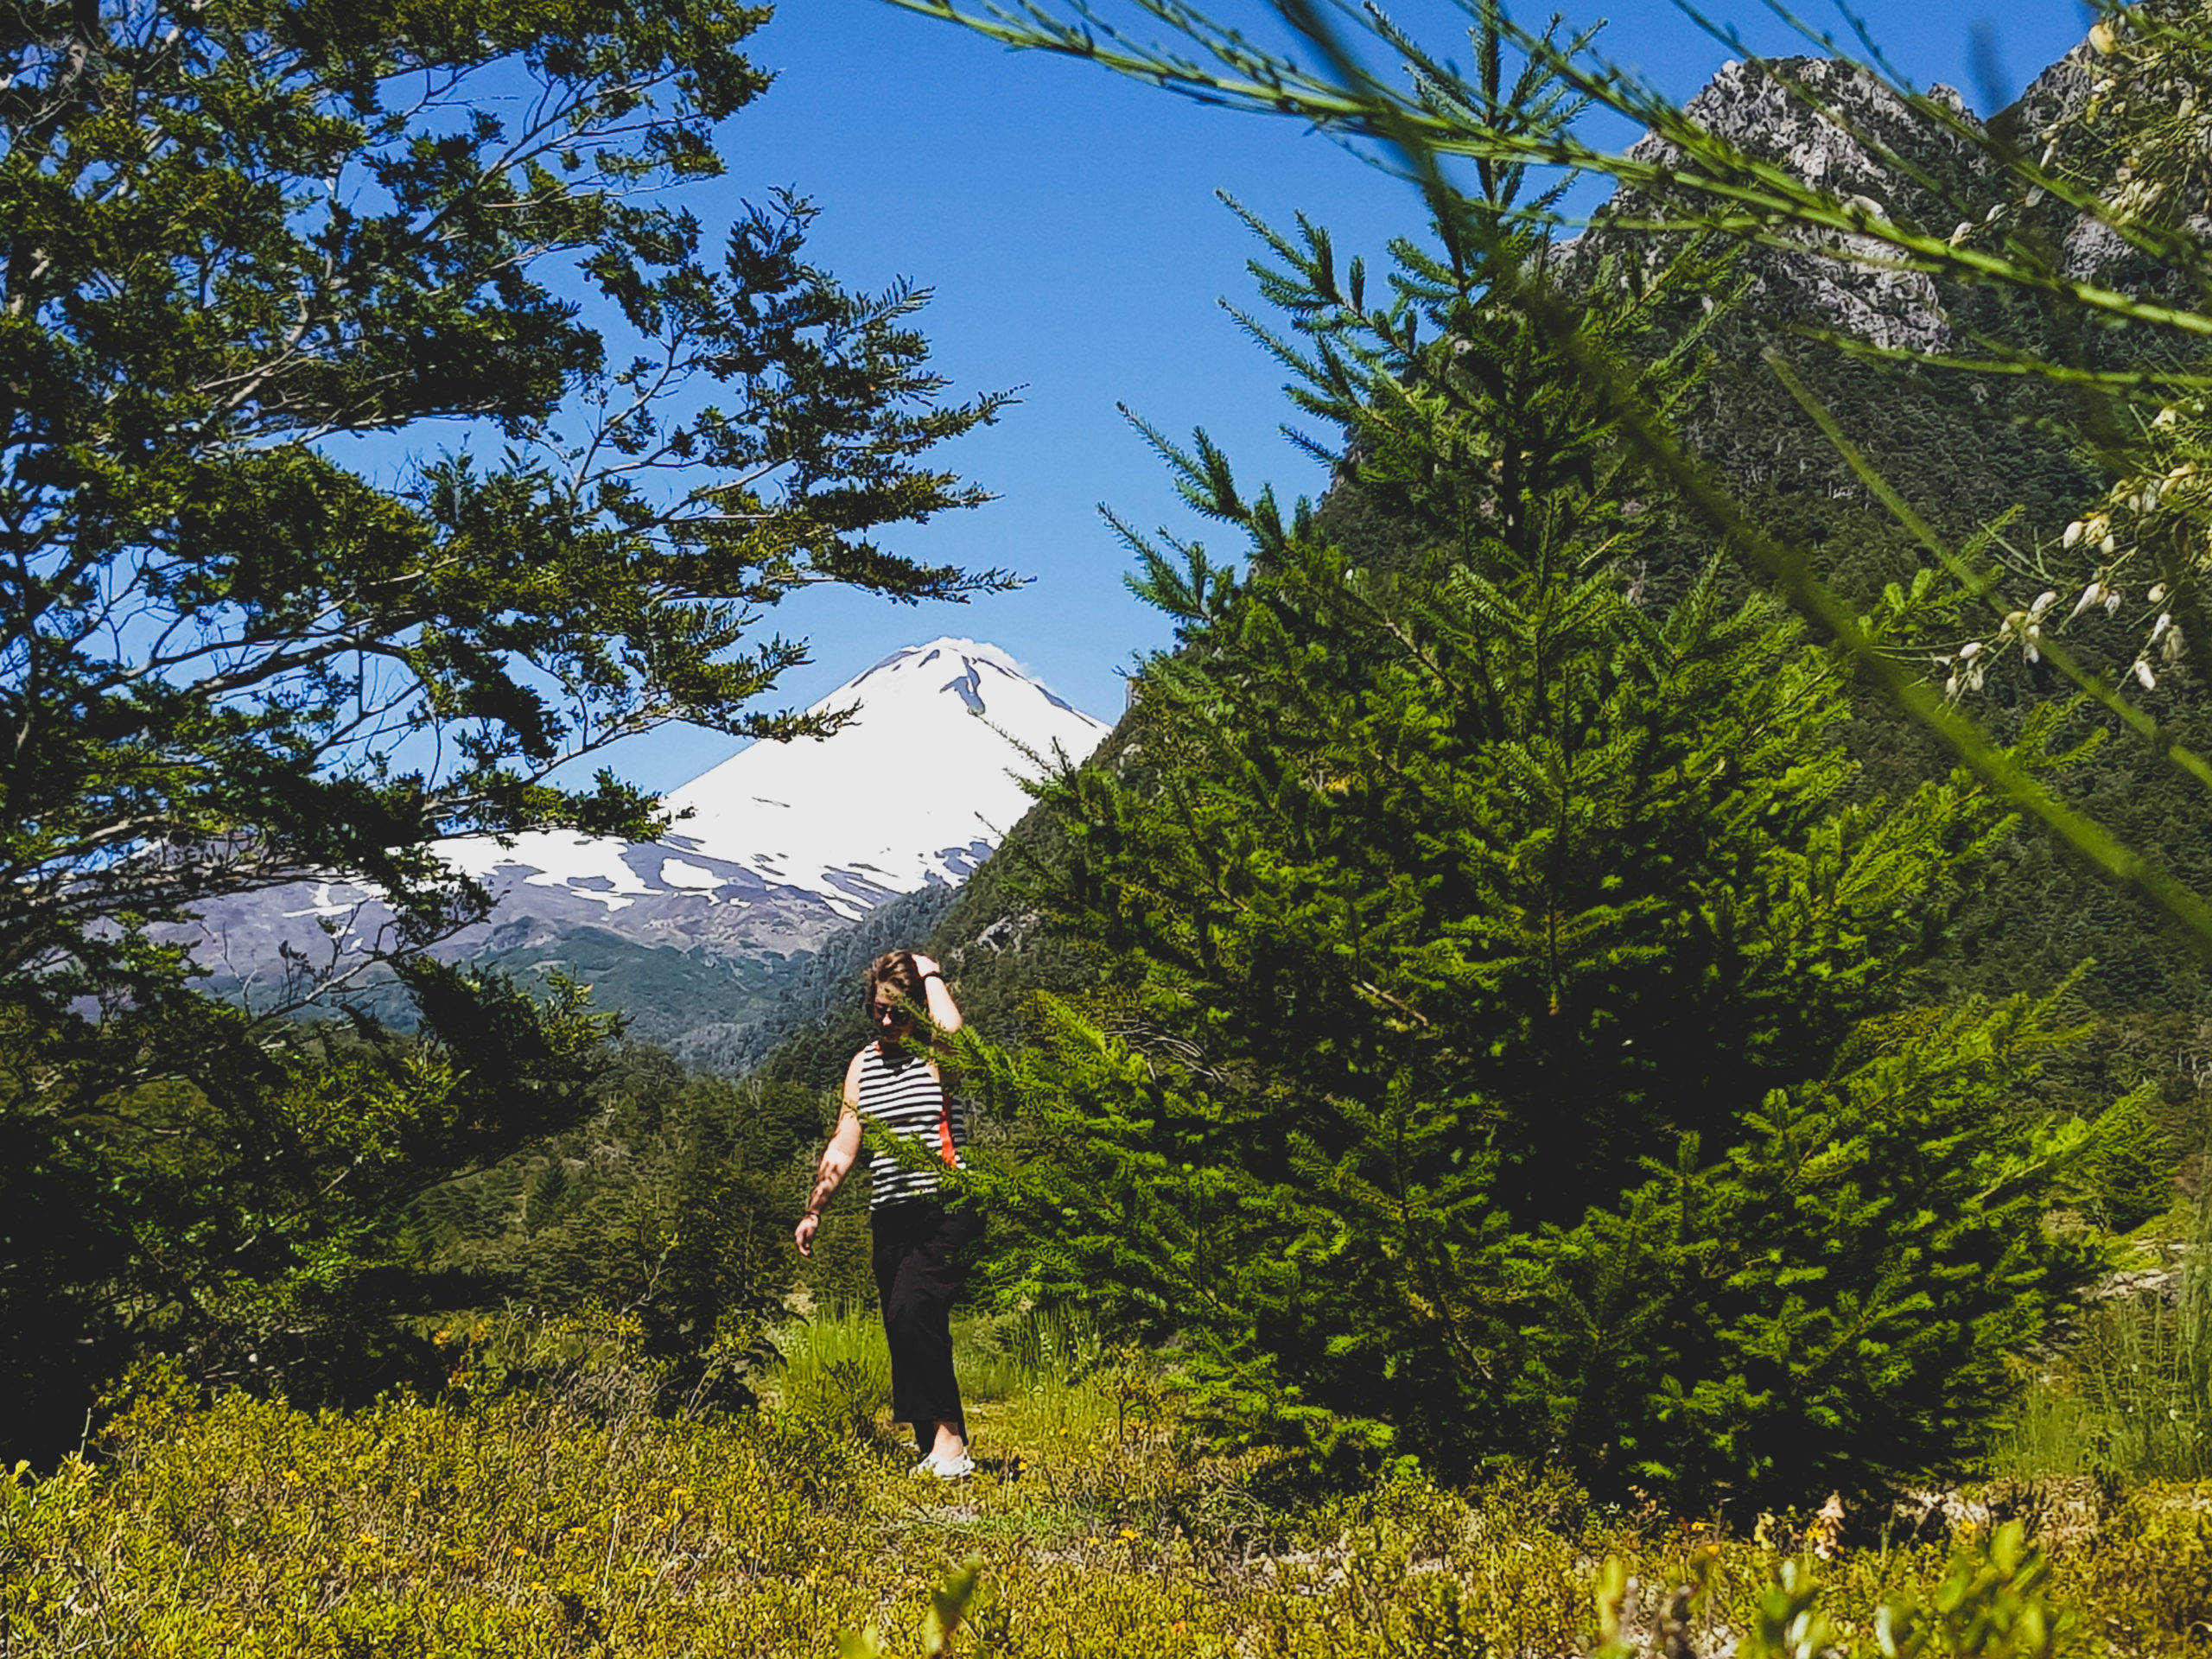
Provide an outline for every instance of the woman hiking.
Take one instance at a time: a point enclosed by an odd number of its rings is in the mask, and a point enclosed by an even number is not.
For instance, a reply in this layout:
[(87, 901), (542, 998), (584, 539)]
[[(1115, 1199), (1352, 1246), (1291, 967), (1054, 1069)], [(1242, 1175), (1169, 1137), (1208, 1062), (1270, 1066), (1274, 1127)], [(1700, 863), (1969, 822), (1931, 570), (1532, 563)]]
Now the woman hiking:
[[(981, 1222), (966, 1205), (945, 1200), (935, 1166), (901, 1160), (880, 1143), (871, 1157), (873, 1264), (890, 1355), (893, 1419), (912, 1423), (922, 1459), (913, 1471), (950, 1481), (974, 1472), (952, 1361), (949, 1311), (962, 1279), (961, 1250), (981, 1234)], [(940, 1067), (926, 1040), (918, 1040), (916, 1011), (922, 1008), (934, 1033), (944, 1037), (959, 1030), (963, 1017), (934, 959), (909, 950), (893, 950), (876, 958), (868, 972), (867, 1006), (876, 1038), (853, 1057), (844, 1079), (842, 1109), (794, 1236), (799, 1254), (810, 1256), (821, 1214), (862, 1151), (864, 1125), (877, 1130), (880, 1140), (919, 1142), (941, 1164), (958, 1168), (966, 1126), (946, 1091)]]

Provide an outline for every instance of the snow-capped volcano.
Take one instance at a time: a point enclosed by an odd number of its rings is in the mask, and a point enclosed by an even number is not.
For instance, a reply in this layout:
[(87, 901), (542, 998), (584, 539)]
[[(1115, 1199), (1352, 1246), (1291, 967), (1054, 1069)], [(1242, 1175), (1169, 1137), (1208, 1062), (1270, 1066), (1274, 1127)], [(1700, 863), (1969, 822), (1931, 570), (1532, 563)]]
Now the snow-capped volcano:
[[(995, 645), (942, 638), (893, 653), (815, 704), (815, 712), (852, 710), (851, 718), (828, 739), (755, 743), (664, 798), (677, 822), (659, 841), (637, 843), (560, 831), (448, 840), (436, 850), (486, 884), (496, 900), (492, 917), (434, 947), (436, 956), (530, 973), (556, 967), (596, 982), (601, 1003), (631, 1012), (640, 1034), (671, 1041), (706, 1023), (749, 1019), (791, 961), (888, 899), (931, 886), (958, 886), (1030, 804), (1019, 779), (1090, 753), (1109, 728), (1047, 691)], [(209, 904), (186, 934), (216, 988), (258, 1001), (303, 963), (331, 974), (365, 963), (384, 945), (393, 918), (375, 892), (335, 877)]]
[(832, 899), (908, 890), (938, 880), (958, 883), (1029, 805), (1016, 776), (1034, 776), (1060, 756), (1086, 758), (1109, 730), (1029, 678), (998, 648), (963, 639), (942, 639), (888, 656), (816, 705), (816, 713), (857, 705), (857, 715), (832, 738), (818, 744), (756, 744), (668, 795), (664, 804), (679, 818), (667, 839), (744, 861), (771, 879), (815, 888)]
[(824, 697), (809, 712), (856, 711), (827, 740), (755, 743), (664, 798), (677, 822), (661, 841), (643, 846), (557, 832), (531, 833), (505, 849), (488, 837), (440, 842), (441, 854), (496, 887), (556, 888), (616, 912), (653, 893), (682, 894), (703, 902), (746, 902), (761, 885), (811, 893), (849, 919), (886, 898), (933, 882), (960, 883), (1030, 804), (1017, 779), (1037, 776), (1061, 754), (1077, 761), (1089, 755), (1109, 728), (1027, 677), (1005, 652), (988, 644), (950, 637), (897, 651)]

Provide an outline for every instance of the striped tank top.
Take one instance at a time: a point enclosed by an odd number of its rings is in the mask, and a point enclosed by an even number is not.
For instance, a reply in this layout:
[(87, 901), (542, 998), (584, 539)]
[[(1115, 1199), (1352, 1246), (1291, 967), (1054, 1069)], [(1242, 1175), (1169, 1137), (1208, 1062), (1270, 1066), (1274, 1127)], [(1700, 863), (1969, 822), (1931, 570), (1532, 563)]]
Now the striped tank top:
[[(957, 1165), (957, 1149), (966, 1141), (964, 1116), (956, 1102), (950, 1104), (925, 1052), (903, 1048), (895, 1058), (887, 1058), (879, 1045), (872, 1043), (862, 1051), (858, 1109), (865, 1124), (891, 1135), (919, 1142), (942, 1159), (942, 1142), (949, 1122)], [(896, 1202), (933, 1195), (939, 1185), (934, 1168), (904, 1166), (884, 1150), (871, 1152), (872, 1211)]]

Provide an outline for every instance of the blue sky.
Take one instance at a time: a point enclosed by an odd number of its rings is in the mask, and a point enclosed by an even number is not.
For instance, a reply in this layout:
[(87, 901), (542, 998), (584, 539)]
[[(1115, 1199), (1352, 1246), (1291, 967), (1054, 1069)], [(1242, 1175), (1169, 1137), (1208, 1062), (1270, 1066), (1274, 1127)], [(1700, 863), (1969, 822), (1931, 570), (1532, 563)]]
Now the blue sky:
[[(784, 682), (790, 703), (806, 703), (899, 645), (948, 632), (996, 642), (1076, 704), (1110, 720), (1122, 705), (1120, 670), (1167, 641), (1165, 626), (1122, 588), (1129, 561), (1096, 511), (1107, 502), (1135, 523), (1195, 532), (1222, 553), (1239, 551), (1224, 531), (1179, 511), (1158, 463), (1115, 409), (1122, 402), (1174, 435), (1202, 425), (1232, 456), (1246, 485), (1272, 480), (1285, 497), (1317, 489), (1318, 472), (1282, 439), (1281, 373), (1241, 334), (1217, 301), (1249, 302), (1253, 238), (1215, 197), (1226, 190), (1273, 223), (1302, 211), (1331, 228), (1341, 250), (1379, 256), (1389, 237), (1419, 230), (1419, 208), (1408, 190), (1295, 123), (1202, 108), (1072, 62), (1015, 53), (874, 0), (789, 0), (751, 45), (778, 84), (724, 129), (728, 176), (690, 198), (709, 225), (725, 224), (741, 198), (792, 185), (820, 203), (811, 251), (847, 283), (874, 288), (905, 276), (936, 290), (921, 322), (956, 389), (1026, 388), (999, 424), (946, 450), (949, 461), (1001, 499), (899, 537), (897, 544), (928, 558), (1018, 569), (1035, 579), (1024, 591), (963, 605), (899, 607), (849, 594), (818, 593), (782, 607), (778, 626), (810, 639), (816, 664)], [(1865, 0), (1864, 16), (1891, 61), (1915, 82), (1948, 81), (1986, 111), (1988, 66), (2006, 99), (2087, 30), (2078, 0), (2016, 0), (2004, 8)], [(1665, 0), (1619, 0), (1603, 34), (1600, 47), (1677, 97), (1688, 98), (1731, 53)], [(664, 790), (721, 760), (736, 745), (688, 728), (668, 730), (614, 751), (613, 765), (640, 784)], [(1415, 0), (1391, 16), (1449, 53), (1464, 20), (1443, 0)], [(1758, 53), (1803, 49), (1770, 13), (1746, 9), (1728, 17)], [(1263, 30), (1268, 17), (1256, 0), (1227, 0), (1214, 15)], [(1972, 41), (1978, 25), (1988, 44), (1979, 74)], [(1841, 31), (1840, 13), (1814, 12), (1815, 22)]]

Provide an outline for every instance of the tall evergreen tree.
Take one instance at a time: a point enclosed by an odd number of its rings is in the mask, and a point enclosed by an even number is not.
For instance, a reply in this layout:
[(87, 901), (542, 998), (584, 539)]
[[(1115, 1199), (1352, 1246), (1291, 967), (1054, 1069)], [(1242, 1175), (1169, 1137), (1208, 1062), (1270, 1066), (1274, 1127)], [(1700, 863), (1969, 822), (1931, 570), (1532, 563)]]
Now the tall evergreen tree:
[[(2069, 683), (2171, 788), (2212, 788), (2212, 764), (2169, 685), (2180, 664), (2212, 676), (2212, 625), (2205, 599), (2212, 505), (2212, 405), (2205, 398), (2212, 242), (2204, 233), (2200, 109), (2212, 92), (2212, 20), (2199, 0), (2105, 5), (2080, 50), (1983, 125), (1946, 86), (1919, 90), (1868, 48), (1859, 58), (1758, 60), (1749, 73), (1793, 114), (1860, 144), (1882, 180), (1872, 198), (1840, 178), (1712, 129), (1637, 73), (1512, 24), (1497, 0), (1458, 0), (1479, 39), (1502, 38), (1645, 138), (1615, 152), (1563, 122), (1536, 127), (1488, 101), (1451, 59), (1401, 29), (1380, 10), (1272, 0), (1269, 8), (1307, 50), (1301, 65), (1182, 0), (1128, 0), (1128, 12), (1160, 24), (1174, 45), (1145, 45), (1105, 7), (963, 8), (959, 0), (890, 0), (1007, 45), (1082, 59), (1160, 88), (1229, 108), (1288, 115), (1354, 144), (1374, 144), (1408, 176), (1443, 184), (1442, 167), (1558, 166), (1611, 179), (1633, 202), (1611, 226), (1629, 238), (1714, 234), (1851, 282), (1873, 274), (1947, 337), (1881, 346), (1816, 321), (1808, 332), (1849, 357), (1947, 385), (1982, 420), (2022, 381), (2042, 381), (2103, 493), (2088, 502), (2075, 467), (2018, 488), (2024, 499), (2064, 493), (2079, 515), (2018, 549), (1943, 528), (1949, 512), (1910, 493), (1923, 467), (1838, 424), (1818, 382), (1770, 355), (1791, 420), (1810, 419), (1855, 480), (1973, 602), (1946, 617), (1937, 676), (1862, 629), (1848, 587), (1822, 575), (1825, 521), (1770, 507), (1643, 409), (1630, 416), (1673, 482), (1822, 631), (1847, 645), (1869, 683), (2091, 868), (2176, 925), (2200, 961), (2212, 960), (2212, 893), (2192, 834), (2168, 835), (2156, 816), (2063, 791), (2012, 760), (2005, 713), (2019, 684), (2005, 660)], [(1837, 54), (1835, 37), (1796, 21), (1809, 50)], [(1361, 60), (1377, 51), (1404, 70), (1394, 85)], [(2071, 619), (2119, 619), (2084, 638)], [(1948, 456), (1950, 446), (1931, 431), (1924, 451)]]
[[(1556, 1456), (1608, 1491), (1637, 1485), (1684, 1504), (1793, 1501), (1822, 1485), (1872, 1486), (1966, 1454), (2003, 1398), (2003, 1354), (2033, 1334), (2075, 1264), (2036, 1224), (2046, 1170), (2005, 1109), (2008, 1089), (2053, 1037), (2043, 1010), (2017, 1004), (1891, 1025), (1971, 865), (2005, 822), (1986, 791), (1953, 780), (1893, 802), (1866, 796), (1839, 744), (1848, 670), (1767, 601), (1724, 605), (1708, 582), (1663, 615), (1645, 608), (1632, 575), (1638, 543), (1669, 527), (1669, 503), (1578, 357), (1615, 364), (1643, 407), (1663, 407), (1694, 378), (1698, 307), (1723, 274), (1694, 247), (1667, 266), (1571, 270), (1543, 241), (1517, 169), (1488, 168), (1471, 205), (1438, 194), (1437, 251), (1397, 244), (1389, 302), (1370, 307), (1357, 264), (1339, 273), (1323, 232), (1274, 238), (1262, 289), (1292, 320), (1287, 336), (1251, 326), (1300, 376), (1294, 399), (1341, 435), (1326, 453), (1398, 532), (1387, 557), (1354, 565), (1311, 509), (1243, 498), (1214, 447), (1160, 444), (1188, 500), (1251, 537), (1241, 575), (1193, 546), (1137, 544), (1141, 591), (1175, 620), (1180, 649), (1148, 664), (1118, 763), (1063, 777), (1049, 792), (1068, 837), (1040, 896), (1111, 963), (1108, 988), (1027, 1056), (973, 1053), (985, 1085), (1034, 1117), (1048, 1152), (999, 1179), (1001, 1201), (1026, 1223), (1039, 1287), (1111, 1300), (1124, 1319), (1185, 1339), (1202, 1394), (1225, 1421), (1330, 1446), (1394, 1446), (1456, 1469), (1497, 1452)], [(1482, 66), (1491, 119), (1554, 119), (1541, 70), (1504, 85), (1492, 35)]]

